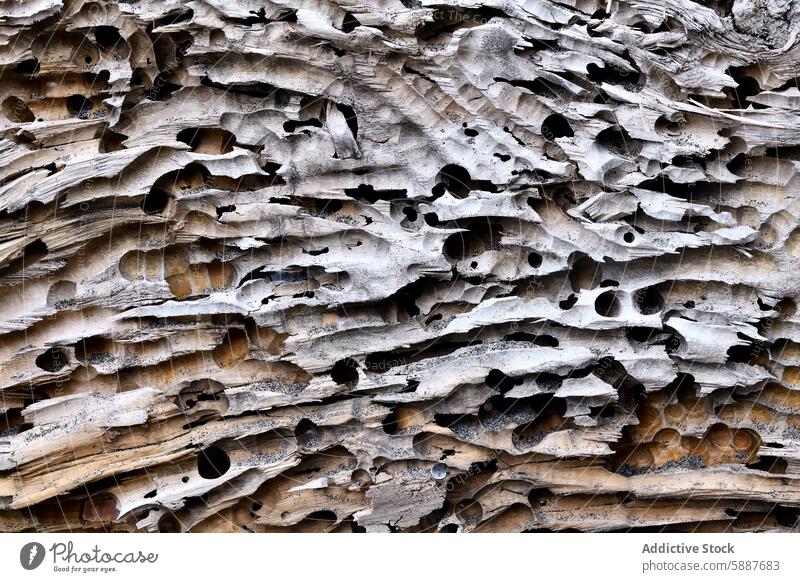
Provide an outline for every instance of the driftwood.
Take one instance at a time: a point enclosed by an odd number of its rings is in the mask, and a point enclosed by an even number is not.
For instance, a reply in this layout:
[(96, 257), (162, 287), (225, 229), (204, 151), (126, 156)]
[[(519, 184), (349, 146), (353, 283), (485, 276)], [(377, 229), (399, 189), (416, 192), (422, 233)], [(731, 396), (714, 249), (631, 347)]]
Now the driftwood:
[(800, 6), (796, 0), (602, 0), (117, 0), (6, 0), (0, 3), (0, 405), (0, 528), (4, 531), (714, 531), (789, 530), (800, 513), (800, 232), (798, 226), (800, 118)]

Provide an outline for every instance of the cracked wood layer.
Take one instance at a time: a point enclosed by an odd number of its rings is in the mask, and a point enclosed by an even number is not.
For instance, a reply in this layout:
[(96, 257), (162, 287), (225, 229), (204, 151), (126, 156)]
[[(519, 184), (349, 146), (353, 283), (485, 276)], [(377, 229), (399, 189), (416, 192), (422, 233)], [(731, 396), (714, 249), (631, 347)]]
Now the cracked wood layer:
[(0, 305), (0, 528), (4, 531), (780, 531), (794, 529), (800, 510), (800, 242), (800, 88), (800, 3), (796, 0), (610, 0), (118, 0), (6, 0), (0, 3)]

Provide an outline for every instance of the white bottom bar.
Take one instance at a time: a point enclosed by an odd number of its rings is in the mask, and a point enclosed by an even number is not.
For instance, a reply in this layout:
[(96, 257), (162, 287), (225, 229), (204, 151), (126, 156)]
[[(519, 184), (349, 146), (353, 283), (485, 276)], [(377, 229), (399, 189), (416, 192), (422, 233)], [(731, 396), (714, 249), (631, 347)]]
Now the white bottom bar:
[[(523, 581), (545, 580), (549, 578), (623, 581), (636, 580), (720, 580), (755, 579), (761, 581), (797, 580), (800, 561), (797, 537), (787, 534), (496, 534), (456, 535), (411, 534), (391, 535), (273, 534), (244, 535), (230, 534), (0, 534), (0, 565), (4, 580), (102, 579), (120, 581), (169, 580), (184, 582), (288, 579), (299, 582), (321, 579), (330, 582), (368, 580), (379, 582), (401, 582), (471, 580), (501, 581), (507, 579)], [(36, 569), (26, 570), (23, 563), (30, 567), (40, 561)]]

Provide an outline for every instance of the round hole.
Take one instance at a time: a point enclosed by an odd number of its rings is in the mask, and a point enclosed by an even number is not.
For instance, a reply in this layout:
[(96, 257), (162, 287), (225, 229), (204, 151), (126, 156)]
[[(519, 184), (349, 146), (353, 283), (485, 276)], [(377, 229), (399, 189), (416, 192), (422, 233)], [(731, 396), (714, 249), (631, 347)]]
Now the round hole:
[(740, 452), (748, 452), (748, 453), (757, 448), (760, 439), (747, 429), (734, 430), (733, 439), (733, 447)]
[(466, 232), (459, 232), (451, 234), (445, 241), (443, 247), (443, 253), (448, 260), (457, 262), (469, 257), (474, 257), (494, 247), (500, 239), (502, 235), (502, 229), (497, 226), (488, 225), (486, 226), (472, 225)]
[(65, 306), (65, 303), (74, 299), (77, 293), (77, 286), (73, 281), (63, 280), (53, 284), (48, 291), (47, 298), (47, 302), (48, 306), (53, 307)]
[(117, 500), (114, 495), (107, 493), (98, 493), (87, 498), (83, 507), (82, 515), (84, 520), (89, 521), (111, 522), (117, 520), (119, 516), (119, 512), (117, 506)]
[(560, 309), (564, 310), (568, 310), (572, 308), (577, 302), (578, 298), (576, 294), (572, 293), (565, 299), (559, 302)]
[(233, 367), (240, 362), (246, 359), (249, 348), (249, 339), (245, 330), (237, 328), (231, 328), (223, 338), (220, 344), (213, 349), (212, 356), (217, 365), (223, 368)]
[(302, 419), (297, 425), (295, 429), (295, 437), (299, 446), (306, 448), (313, 448), (322, 442), (323, 433), (314, 422), (308, 419)]
[(393, 410), (383, 418), (382, 423), (383, 430), (388, 434), (392, 435), (397, 434), (399, 428), (397, 416), (396, 412), (397, 411)]
[(660, 292), (655, 287), (647, 287), (636, 292), (634, 296), (634, 303), (640, 313), (646, 315), (650, 315), (660, 313), (664, 307), (665, 303), (664, 299)]
[(528, 496), (528, 502), (532, 508), (539, 507), (546, 507), (551, 497), (549, 490), (541, 488), (534, 488), (529, 491)]
[(621, 308), (615, 292), (613, 291), (606, 291), (598, 296), (595, 301), (595, 311), (600, 315), (606, 317), (615, 317), (619, 315)]
[(542, 257), (539, 253), (535, 252), (530, 252), (528, 256), (528, 264), (533, 268), (537, 268), (541, 266), (543, 261)]
[(653, 442), (656, 443), (676, 447), (680, 445), (680, 433), (676, 429), (670, 428), (665, 428), (658, 431), (653, 438)]
[(45, 371), (54, 373), (59, 371), (65, 367), (68, 363), (67, 355), (63, 350), (54, 347), (45, 351), (36, 358), (35, 363), (37, 367)]
[(152, 188), (145, 197), (141, 205), (142, 211), (149, 215), (162, 214), (167, 207), (171, 199), (171, 195), (160, 189)]
[(418, 213), (417, 212), (414, 208), (409, 206), (410, 207), (404, 207), (402, 211), (409, 221), (412, 222), (416, 221), (418, 217)]
[(459, 261), (465, 258), (468, 252), (469, 247), (469, 243), (465, 238), (465, 233), (458, 232), (451, 235), (446, 239), (443, 248), (444, 255), (454, 261)]
[(466, 499), (459, 502), (456, 507), (456, 514), (459, 520), (466, 525), (474, 525), (480, 522), (483, 516), (483, 512), (480, 503), (473, 499)]
[(363, 490), (367, 489), (371, 486), (373, 481), (372, 478), (368, 472), (362, 469), (357, 469), (352, 473), (351, 480), (352, 484), (359, 489)]
[(216, 479), (221, 477), (230, 469), (230, 459), (227, 453), (219, 447), (211, 446), (199, 452), (197, 460), (199, 475), (205, 479)]
[(98, 46), (106, 50), (113, 48), (122, 41), (122, 39), (117, 28), (103, 25), (95, 28), (94, 33), (95, 40)]
[(177, 135), (177, 140), (189, 145), (193, 151), (201, 153), (217, 155), (231, 152), (236, 141), (235, 135), (226, 130), (214, 128), (187, 128), (180, 131)]
[(83, 119), (87, 119), (91, 108), (91, 101), (80, 95), (73, 95), (67, 98), (66, 103), (67, 110), (70, 115)]
[(719, 423), (712, 426), (708, 431), (704, 439), (709, 441), (714, 447), (721, 448), (727, 448), (733, 445), (733, 433), (727, 425)]
[(25, 75), (36, 75), (39, 71), (39, 64), (38, 60), (34, 57), (29, 59), (24, 60), (18, 63), (15, 68), (18, 73)]
[(541, 128), (541, 133), (544, 138), (550, 141), (564, 137), (573, 137), (574, 133), (569, 123), (562, 115), (556, 114), (552, 114), (543, 121)]
[(608, 127), (599, 133), (595, 139), (597, 144), (620, 156), (630, 156), (635, 155), (641, 152), (642, 142), (632, 139), (625, 129), (620, 127)]
[(109, 153), (126, 149), (123, 143), (127, 137), (123, 134), (117, 133), (113, 131), (105, 129), (100, 139), (100, 153)]
[(634, 242), (635, 238), (634, 234), (632, 232), (628, 231), (623, 234), (623, 239), (626, 243), (630, 243), (629, 244)]
[(109, 359), (114, 350), (114, 345), (112, 340), (101, 336), (92, 336), (79, 341), (75, 345), (75, 356), (81, 362), (99, 363), (101, 361)]
[(455, 198), (466, 198), (471, 190), (472, 179), (468, 171), (459, 165), (449, 164), (442, 168), (436, 178), (437, 185), (433, 189), (433, 193), (438, 196), (444, 194), (445, 189), (451, 193)]
[(780, 300), (776, 305), (774, 309), (776, 312), (782, 316), (787, 317), (794, 315), (797, 311), (797, 307), (795, 301), (788, 297), (787, 297)]
[(31, 265), (47, 256), (48, 252), (48, 246), (40, 239), (38, 239), (26, 245), (23, 249), (23, 261), (25, 266)]
[(174, 515), (170, 514), (165, 514), (159, 519), (157, 527), (160, 533), (182, 533), (182, 527), (180, 523)]
[(355, 384), (359, 381), (358, 370), (358, 364), (353, 360), (349, 358), (346, 358), (335, 363), (331, 372), (331, 377), (334, 382), (340, 385)]
[(26, 123), (35, 121), (35, 117), (28, 107), (26, 103), (19, 98), (11, 96), (5, 99), (2, 103), (2, 107), (3, 115), (10, 121), (14, 123)]
[(738, 86), (732, 91), (733, 95), (733, 101), (736, 108), (743, 110), (749, 107), (756, 108), (759, 104), (751, 103), (748, 99), (748, 97), (757, 95), (762, 91), (758, 83), (754, 78), (747, 76), (743, 76), (738, 79)]
[(313, 512), (307, 515), (305, 519), (311, 522), (317, 521), (324, 522), (330, 522), (335, 523), (338, 518), (335, 512), (328, 510), (322, 510)]

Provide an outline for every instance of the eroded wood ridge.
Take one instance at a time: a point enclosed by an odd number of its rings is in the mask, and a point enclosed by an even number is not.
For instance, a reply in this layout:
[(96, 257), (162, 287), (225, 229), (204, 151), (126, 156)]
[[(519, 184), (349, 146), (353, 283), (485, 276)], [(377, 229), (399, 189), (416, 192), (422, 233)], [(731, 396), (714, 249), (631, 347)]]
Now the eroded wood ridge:
[(798, 229), (800, 17), (797, 0), (672, 1), (520, 0), (118, 0), (7, 0), (0, 3), (0, 390), (0, 529), (7, 531), (450, 531), (793, 530), (800, 509), (800, 233)]

